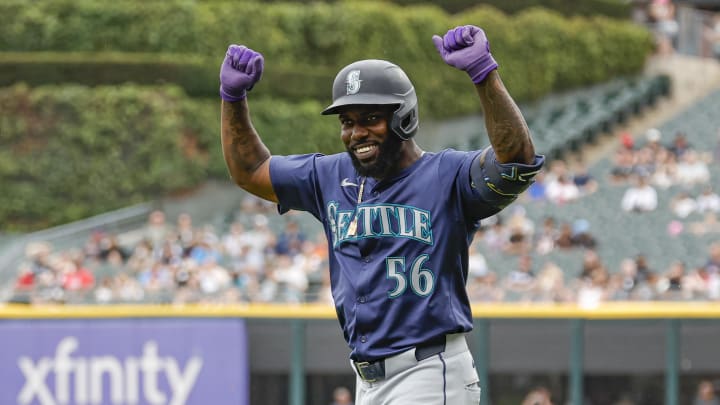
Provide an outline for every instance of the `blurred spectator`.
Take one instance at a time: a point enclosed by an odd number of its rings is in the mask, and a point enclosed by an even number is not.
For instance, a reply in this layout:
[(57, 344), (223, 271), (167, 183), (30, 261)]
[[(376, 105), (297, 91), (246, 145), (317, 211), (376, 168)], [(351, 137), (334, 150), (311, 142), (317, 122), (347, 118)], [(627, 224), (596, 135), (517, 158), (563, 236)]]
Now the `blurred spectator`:
[(275, 208), (276, 209), (274, 204), (249, 193), (247, 193), (241, 202), (240, 216), (249, 215), (270, 213), (275, 212)]
[(27, 266), (20, 266), (18, 272), (15, 282), (14, 288), (16, 292), (27, 292), (31, 291), (35, 286), (35, 275), (33, 272), (31, 267)]
[(715, 242), (710, 245), (709, 250), (709, 256), (706, 263), (705, 262), (705, 267), (708, 272), (713, 273), (720, 274), (720, 242)]
[(720, 13), (716, 12), (712, 17), (707, 25), (704, 30), (704, 38), (708, 45), (710, 55), (715, 58), (720, 60)]
[(491, 251), (496, 251), (498, 252), (505, 251), (510, 238), (510, 231), (505, 227), (501, 216), (496, 215), (482, 222), (489, 224), (482, 229), (482, 235), (485, 246)]
[(677, 161), (675, 156), (665, 149), (661, 149), (655, 157), (657, 164), (654, 171), (651, 176), (651, 184), (662, 189), (667, 189), (673, 185), (676, 181)]
[(610, 179), (613, 184), (622, 184), (629, 180), (633, 173), (633, 169), (634, 157), (632, 147), (621, 147), (616, 149), (613, 158), (613, 162), (610, 171)]
[(276, 255), (274, 267), (274, 279), (278, 285), (279, 292), (283, 294), (279, 301), (286, 302), (298, 303), (303, 302), (309, 284), (307, 274), (304, 267), (298, 261), (294, 261), (292, 257), (286, 254)]
[(536, 176), (533, 183), (529, 187), (523, 195), (532, 202), (544, 202), (547, 198), (546, 191), (547, 187), (546, 178), (546, 174), (544, 170), (541, 170)]
[(199, 233), (197, 236), (190, 249), (188, 257), (201, 266), (211, 262), (216, 262), (220, 260), (220, 252), (216, 244), (217, 238), (213, 235), (209, 233)]
[(692, 186), (698, 184), (706, 184), (710, 179), (710, 172), (707, 164), (695, 150), (688, 150), (681, 155), (677, 164), (675, 175), (675, 180), (677, 184), (685, 186)]
[(573, 247), (573, 233), (571, 224), (568, 222), (563, 222), (560, 227), (557, 237), (555, 240), (555, 246), (561, 249), (569, 249)]
[(552, 217), (548, 216), (543, 220), (543, 224), (536, 236), (535, 247), (536, 252), (541, 255), (547, 254), (553, 251), (555, 247), (555, 243), (559, 236), (559, 231), (556, 226), (556, 220)]
[(534, 223), (527, 217), (525, 208), (520, 205), (516, 205), (511, 211), (510, 217), (507, 222), (507, 227), (509, 231), (508, 243), (505, 244), (504, 252), (511, 254), (521, 254), (526, 253), (532, 248), (532, 239), (534, 231)]
[(198, 281), (201, 292), (206, 295), (213, 295), (221, 292), (231, 285), (231, 277), (229, 272), (223, 267), (213, 260), (211, 260), (199, 266), (197, 273)]
[(619, 138), (620, 144), (623, 148), (627, 150), (631, 150), (634, 149), (635, 145), (635, 141), (632, 134), (630, 132), (624, 131), (619, 134)]
[(626, 212), (643, 212), (652, 211), (656, 209), (658, 203), (656, 190), (648, 183), (648, 178), (644, 176), (635, 176), (635, 184), (626, 190), (621, 201), (621, 208)]
[(579, 286), (577, 289), (577, 301), (578, 305), (584, 308), (594, 308), (601, 302), (606, 300), (610, 296), (610, 292), (609, 288), (610, 284), (610, 277), (604, 266), (593, 267), (587, 276), (580, 280)]
[(173, 274), (169, 266), (163, 264), (158, 262), (149, 261), (140, 271), (137, 276), (137, 280), (145, 291), (154, 293), (164, 291), (169, 291), (172, 287), (174, 283)]
[(715, 388), (713, 384), (710, 380), (702, 380), (698, 385), (696, 395), (693, 401), (693, 405), (720, 405), (720, 399), (717, 397)]
[(550, 165), (550, 170), (546, 179), (547, 183), (545, 193), (548, 200), (556, 204), (564, 204), (575, 200), (580, 197), (580, 191), (577, 185), (572, 180), (572, 176), (563, 160), (553, 160)]
[(301, 231), (298, 223), (291, 219), (286, 222), (285, 228), (277, 237), (277, 243), (275, 247), (275, 251), (277, 254), (284, 255), (282, 254), (293, 256), (301, 252), (303, 242), (306, 240), (305, 234)]
[(101, 281), (98, 287), (94, 292), (94, 297), (95, 301), (99, 304), (108, 304), (112, 302), (114, 298), (114, 294), (112, 284), (112, 279), (109, 277), (104, 277)]
[(527, 394), (523, 400), (522, 405), (553, 405), (550, 391), (544, 387), (537, 387), (532, 390)]
[(589, 172), (587, 165), (581, 162), (579, 162), (577, 166), (574, 170), (572, 177), (573, 182), (578, 189), (581, 196), (586, 196), (594, 193), (598, 188), (598, 183), (595, 179)]
[(253, 216), (252, 227), (246, 233), (245, 241), (250, 247), (247, 253), (249, 264), (258, 269), (264, 269), (267, 258), (272, 258), (271, 250), (274, 254), (275, 248), (276, 237), (268, 226), (269, 222), (267, 218), (264, 214), (257, 214)]
[(334, 389), (333, 394), (333, 402), (329, 405), (353, 405), (352, 395), (349, 389), (341, 386)]
[(632, 171), (635, 176), (644, 177), (650, 177), (654, 173), (656, 169), (656, 165), (655, 156), (653, 150), (646, 146), (645, 146), (633, 152), (633, 164)]
[(668, 148), (670, 152), (674, 154), (679, 159), (685, 152), (691, 148), (691, 147), (688, 141), (685, 133), (679, 130), (675, 135), (671, 143)]
[(716, 213), (720, 211), (720, 196), (714, 192), (712, 186), (706, 186), (696, 200), (697, 204), (697, 211), (701, 213), (712, 212)]
[(521, 254), (517, 260), (517, 267), (510, 271), (505, 278), (502, 285), (511, 299), (519, 299), (523, 300), (527, 299), (531, 290), (535, 287), (536, 279), (536, 275), (534, 269), (534, 265), (532, 256), (528, 254)]
[(690, 223), (689, 227), (691, 233), (701, 236), (710, 233), (720, 233), (720, 221), (717, 217), (717, 214), (713, 212), (709, 212), (704, 215), (702, 221), (698, 221)]
[(25, 249), (25, 256), (29, 261), (30, 271), (36, 275), (52, 270), (50, 262), (50, 256), (54, 248), (47, 242), (29, 242)]
[(631, 300), (635, 289), (637, 285), (637, 267), (634, 259), (626, 258), (620, 261), (619, 271), (612, 276), (613, 289), (612, 294), (613, 294), (612, 298), (618, 300)]
[(662, 133), (659, 129), (655, 128), (649, 128), (645, 133), (646, 146), (654, 152), (657, 153), (662, 148)]
[(471, 278), (468, 283), (468, 295), (470, 300), (474, 302), (497, 302), (505, 300), (505, 290), (498, 282), (498, 278), (496, 272), (490, 271), (483, 276)]
[(591, 234), (590, 229), (590, 223), (585, 219), (578, 219), (573, 222), (572, 228), (571, 241), (571, 245), (575, 247), (579, 247), (583, 248), (592, 249), (596, 247), (597, 243), (596, 238)]
[(487, 274), (489, 270), (487, 262), (485, 257), (480, 249), (481, 245), (481, 242), (480, 238), (476, 237), (471, 244), (469, 251), (468, 264), (468, 277), (471, 278), (477, 277), (481, 277)]
[(78, 252), (72, 252), (63, 260), (60, 271), (62, 276), (62, 286), (66, 291), (83, 292), (89, 291), (95, 285), (95, 278), (91, 271), (85, 267), (83, 261), (84, 257), (82, 253)]
[(594, 271), (604, 267), (604, 265), (599, 255), (596, 250), (588, 249), (583, 254), (581, 266), (581, 271), (578, 277), (580, 280), (589, 279), (591, 278)]
[(546, 191), (546, 195), (548, 200), (558, 205), (568, 203), (577, 200), (580, 196), (580, 190), (577, 185), (570, 180), (564, 173), (547, 184)]
[(558, 265), (551, 261), (547, 261), (542, 267), (538, 273), (536, 280), (533, 301), (550, 302), (564, 302), (569, 300), (569, 293), (565, 287), (563, 270)]
[(653, 31), (655, 36), (658, 54), (663, 55), (673, 54), (675, 47), (675, 43), (679, 30), (679, 25), (675, 18), (675, 6), (671, 0), (652, 0), (649, 6), (648, 13)]
[(685, 191), (681, 191), (681, 192), (672, 198), (670, 202), (670, 207), (675, 216), (682, 218), (686, 218), (697, 210), (698, 205), (695, 199), (691, 197), (689, 192)]
[(156, 209), (149, 214), (147, 223), (143, 233), (143, 238), (150, 242), (151, 246), (157, 246), (165, 240), (170, 230), (169, 226), (166, 223), (166, 217), (164, 212)]
[(635, 263), (637, 274), (637, 283), (647, 282), (651, 283), (655, 281), (656, 274), (654, 270), (649, 265), (647, 257), (643, 254), (638, 254), (635, 258)]
[(193, 244), (195, 240), (195, 231), (193, 227), (192, 218), (188, 213), (182, 213), (178, 216), (177, 221), (176, 234), (179, 245), (183, 251), (183, 255), (188, 255)]
[(143, 300), (145, 296), (145, 294), (143, 289), (139, 282), (132, 278), (131, 279), (127, 273), (120, 273), (115, 280), (115, 295), (120, 302), (139, 302)]
[(680, 300), (690, 298), (690, 293), (685, 284), (686, 273), (685, 264), (681, 261), (675, 260), (670, 265), (666, 273), (660, 277), (657, 283), (657, 288), (660, 298), (668, 300)]

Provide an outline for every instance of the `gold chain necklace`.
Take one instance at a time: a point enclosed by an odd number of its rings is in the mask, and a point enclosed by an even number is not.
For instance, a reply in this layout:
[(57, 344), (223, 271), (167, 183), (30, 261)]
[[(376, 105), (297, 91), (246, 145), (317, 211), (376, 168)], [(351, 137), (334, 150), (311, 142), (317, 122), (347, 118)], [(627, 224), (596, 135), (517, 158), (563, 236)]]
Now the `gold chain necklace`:
[(358, 213), (359, 206), (362, 201), (364, 188), (366, 177), (363, 177), (360, 184), (359, 189), (354, 217), (348, 227), (347, 236), (355, 236), (357, 231)]

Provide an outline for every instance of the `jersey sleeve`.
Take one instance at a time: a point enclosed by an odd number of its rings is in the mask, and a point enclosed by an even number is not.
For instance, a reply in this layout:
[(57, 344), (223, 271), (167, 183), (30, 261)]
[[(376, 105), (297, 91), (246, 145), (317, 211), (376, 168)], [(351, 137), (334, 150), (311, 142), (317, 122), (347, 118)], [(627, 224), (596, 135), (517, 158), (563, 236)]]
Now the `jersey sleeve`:
[(306, 211), (319, 218), (321, 208), (318, 177), (317, 172), (317, 160), (324, 155), (318, 154), (304, 154), (306, 155), (273, 156), (270, 161), (270, 178), (275, 193), (278, 198), (278, 210), (281, 215), (290, 210), (297, 210)]
[(544, 163), (544, 156), (537, 155), (534, 162), (530, 164), (510, 163), (504, 164), (497, 162), (494, 151), (489, 147), (480, 151), (468, 152), (453, 152), (451, 161), (460, 158), (458, 169), (455, 175), (455, 186), (462, 202), (465, 218), (479, 220), (495, 214), (514, 201), (533, 182), (533, 178), (539, 171)]

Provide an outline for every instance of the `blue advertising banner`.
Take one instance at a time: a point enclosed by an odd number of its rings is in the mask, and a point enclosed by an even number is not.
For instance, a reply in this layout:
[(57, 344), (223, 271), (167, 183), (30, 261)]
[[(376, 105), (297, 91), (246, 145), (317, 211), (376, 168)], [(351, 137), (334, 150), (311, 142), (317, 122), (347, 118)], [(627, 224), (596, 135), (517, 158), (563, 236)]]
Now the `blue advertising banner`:
[(245, 323), (240, 319), (116, 319), (16, 320), (0, 321), (0, 404), (40, 405), (247, 405), (249, 401), (249, 366)]

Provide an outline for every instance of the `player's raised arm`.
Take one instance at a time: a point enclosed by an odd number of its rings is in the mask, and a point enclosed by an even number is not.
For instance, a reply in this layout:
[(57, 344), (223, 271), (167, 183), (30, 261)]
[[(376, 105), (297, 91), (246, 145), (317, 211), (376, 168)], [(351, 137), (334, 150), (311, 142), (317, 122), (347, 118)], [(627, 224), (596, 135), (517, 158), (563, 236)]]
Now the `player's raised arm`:
[(475, 26), (465, 25), (450, 30), (442, 37), (435, 35), (433, 39), (434, 44), (444, 61), (448, 64), (466, 72), (473, 82), (480, 97), (490, 141), (492, 145), (498, 163), (515, 163), (532, 164), (535, 160), (535, 151), (527, 124), (518, 107), (504, 86), (496, 69), (498, 65), (490, 52), (489, 42), (483, 30)]
[(221, 120), (221, 137), (223, 153), (230, 174), (236, 184), (247, 191), (267, 200), (278, 202), (271, 184), (269, 170), (270, 152), (263, 143), (251, 122), (247, 100), (247, 93), (261, 78), (264, 65), (264, 60), (261, 54), (244, 46), (230, 45), (222, 64), (220, 74), (220, 95), (222, 99)]

